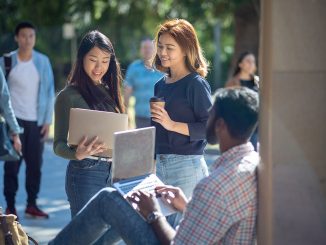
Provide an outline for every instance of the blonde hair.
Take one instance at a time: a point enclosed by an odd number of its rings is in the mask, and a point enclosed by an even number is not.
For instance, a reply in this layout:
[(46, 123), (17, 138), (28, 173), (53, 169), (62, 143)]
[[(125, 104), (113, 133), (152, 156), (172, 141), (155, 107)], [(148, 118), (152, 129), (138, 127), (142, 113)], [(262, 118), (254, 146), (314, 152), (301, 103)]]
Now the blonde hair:
[[(155, 48), (157, 49), (160, 36), (167, 33), (172, 36), (172, 37), (178, 44), (186, 55), (186, 59), (185, 60), (187, 68), (192, 72), (196, 72), (203, 77), (206, 77), (208, 70), (208, 63), (204, 56), (197, 37), (196, 32), (193, 26), (187, 21), (183, 19), (172, 19), (174, 20), (169, 20), (159, 26), (156, 34), (155, 41)], [(153, 59), (153, 64), (157, 69), (170, 75), (170, 71), (169, 68), (163, 67), (159, 58), (156, 51), (155, 57)]]

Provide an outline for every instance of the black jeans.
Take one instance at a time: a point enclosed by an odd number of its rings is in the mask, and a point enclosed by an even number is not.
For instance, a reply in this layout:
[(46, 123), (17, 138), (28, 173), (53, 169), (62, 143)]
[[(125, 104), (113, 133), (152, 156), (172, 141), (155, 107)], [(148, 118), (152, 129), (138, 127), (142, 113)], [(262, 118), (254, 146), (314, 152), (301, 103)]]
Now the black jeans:
[(5, 162), (4, 169), (4, 193), (8, 208), (15, 208), (15, 199), (16, 193), (18, 189), (18, 175), (22, 160), (25, 160), (26, 166), (26, 171), (25, 186), (27, 193), (27, 205), (35, 205), (36, 201), (40, 188), (41, 176), (42, 156), (44, 147), (44, 143), (42, 142), (41, 127), (37, 126), (37, 122), (32, 121), (28, 121), (17, 119), (20, 126), (24, 128), (24, 133), (20, 135), (20, 137), (22, 144), (22, 153), (23, 155), (19, 161), (9, 162)]

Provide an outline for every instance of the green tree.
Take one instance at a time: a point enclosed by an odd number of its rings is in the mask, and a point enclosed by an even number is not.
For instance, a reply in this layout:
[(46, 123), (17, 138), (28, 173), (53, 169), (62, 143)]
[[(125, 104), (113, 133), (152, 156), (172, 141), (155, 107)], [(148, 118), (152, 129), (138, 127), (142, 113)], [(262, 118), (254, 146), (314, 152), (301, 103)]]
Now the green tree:
[(0, 53), (8, 52), (16, 47), (12, 33), (15, 26), (20, 20), (31, 20), (38, 28), (38, 35), (37, 48), (50, 56), (55, 72), (58, 90), (62, 87), (70, 67), (70, 42), (62, 38), (62, 25), (68, 21), (75, 25), (78, 42), (84, 33), (91, 29), (98, 29), (110, 37), (124, 70), (130, 62), (138, 56), (138, 50), (139, 42), (144, 35), (154, 37), (156, 27), (166, 19), (171, 18), (184, 18), (188, 20), (194, 25), (207, 58), (212, 65), (208, 78), (213, 88), (223, 85), (223, 83), (215, 84), (213, 67), (217, 44), (214, 40), (214, 28), (220, 26), (221, 33), (220, 44), (221, 76), (222, 83), (226, 80), (239, 53), (244, 50), (250, 50), (258, 55), (258, 41), (259, 31), (258, 27), (259, 17), (259, 0), (180, 0), (176, 1), (168, 0), (144, 0), (140, 1), (132, 0), (58, 0), (54, 1), (40, 0), (36, 2), (32, 0), (0, 0)]

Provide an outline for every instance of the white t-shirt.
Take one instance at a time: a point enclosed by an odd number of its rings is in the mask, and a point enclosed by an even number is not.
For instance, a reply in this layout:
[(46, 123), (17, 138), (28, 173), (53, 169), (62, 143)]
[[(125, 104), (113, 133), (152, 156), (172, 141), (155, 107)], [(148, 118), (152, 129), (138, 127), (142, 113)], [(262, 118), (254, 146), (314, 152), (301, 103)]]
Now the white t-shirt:
[(31, 58), (29, 61), (21, 61), (18, 59), (17, 65), (11, 70), (8, 78), (9, 84), (9, 89), (11, 97), (12, 104), (16, 117), (23, 120), (30, 121), (37, 121), (37, 114), (38, 94), (40, 79), (37, 69)]

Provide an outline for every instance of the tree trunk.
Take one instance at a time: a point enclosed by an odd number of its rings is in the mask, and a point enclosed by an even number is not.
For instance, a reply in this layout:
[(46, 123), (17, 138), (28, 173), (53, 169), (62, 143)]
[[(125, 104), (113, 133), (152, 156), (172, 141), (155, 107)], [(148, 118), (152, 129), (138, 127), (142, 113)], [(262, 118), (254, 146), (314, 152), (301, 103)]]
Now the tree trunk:
[(236, 10), (234, 14), (235, 26), (235, 39), (234, 52), (229, 72), (229, 76), (232, 76), (233, 70), (234, 72), (235, 65), (240, 54), (245, 51), (249, 51), (254, 53), (256, 57), (258, 65), (259, 34), (260, 0), (252, 0), (239, 6)]

